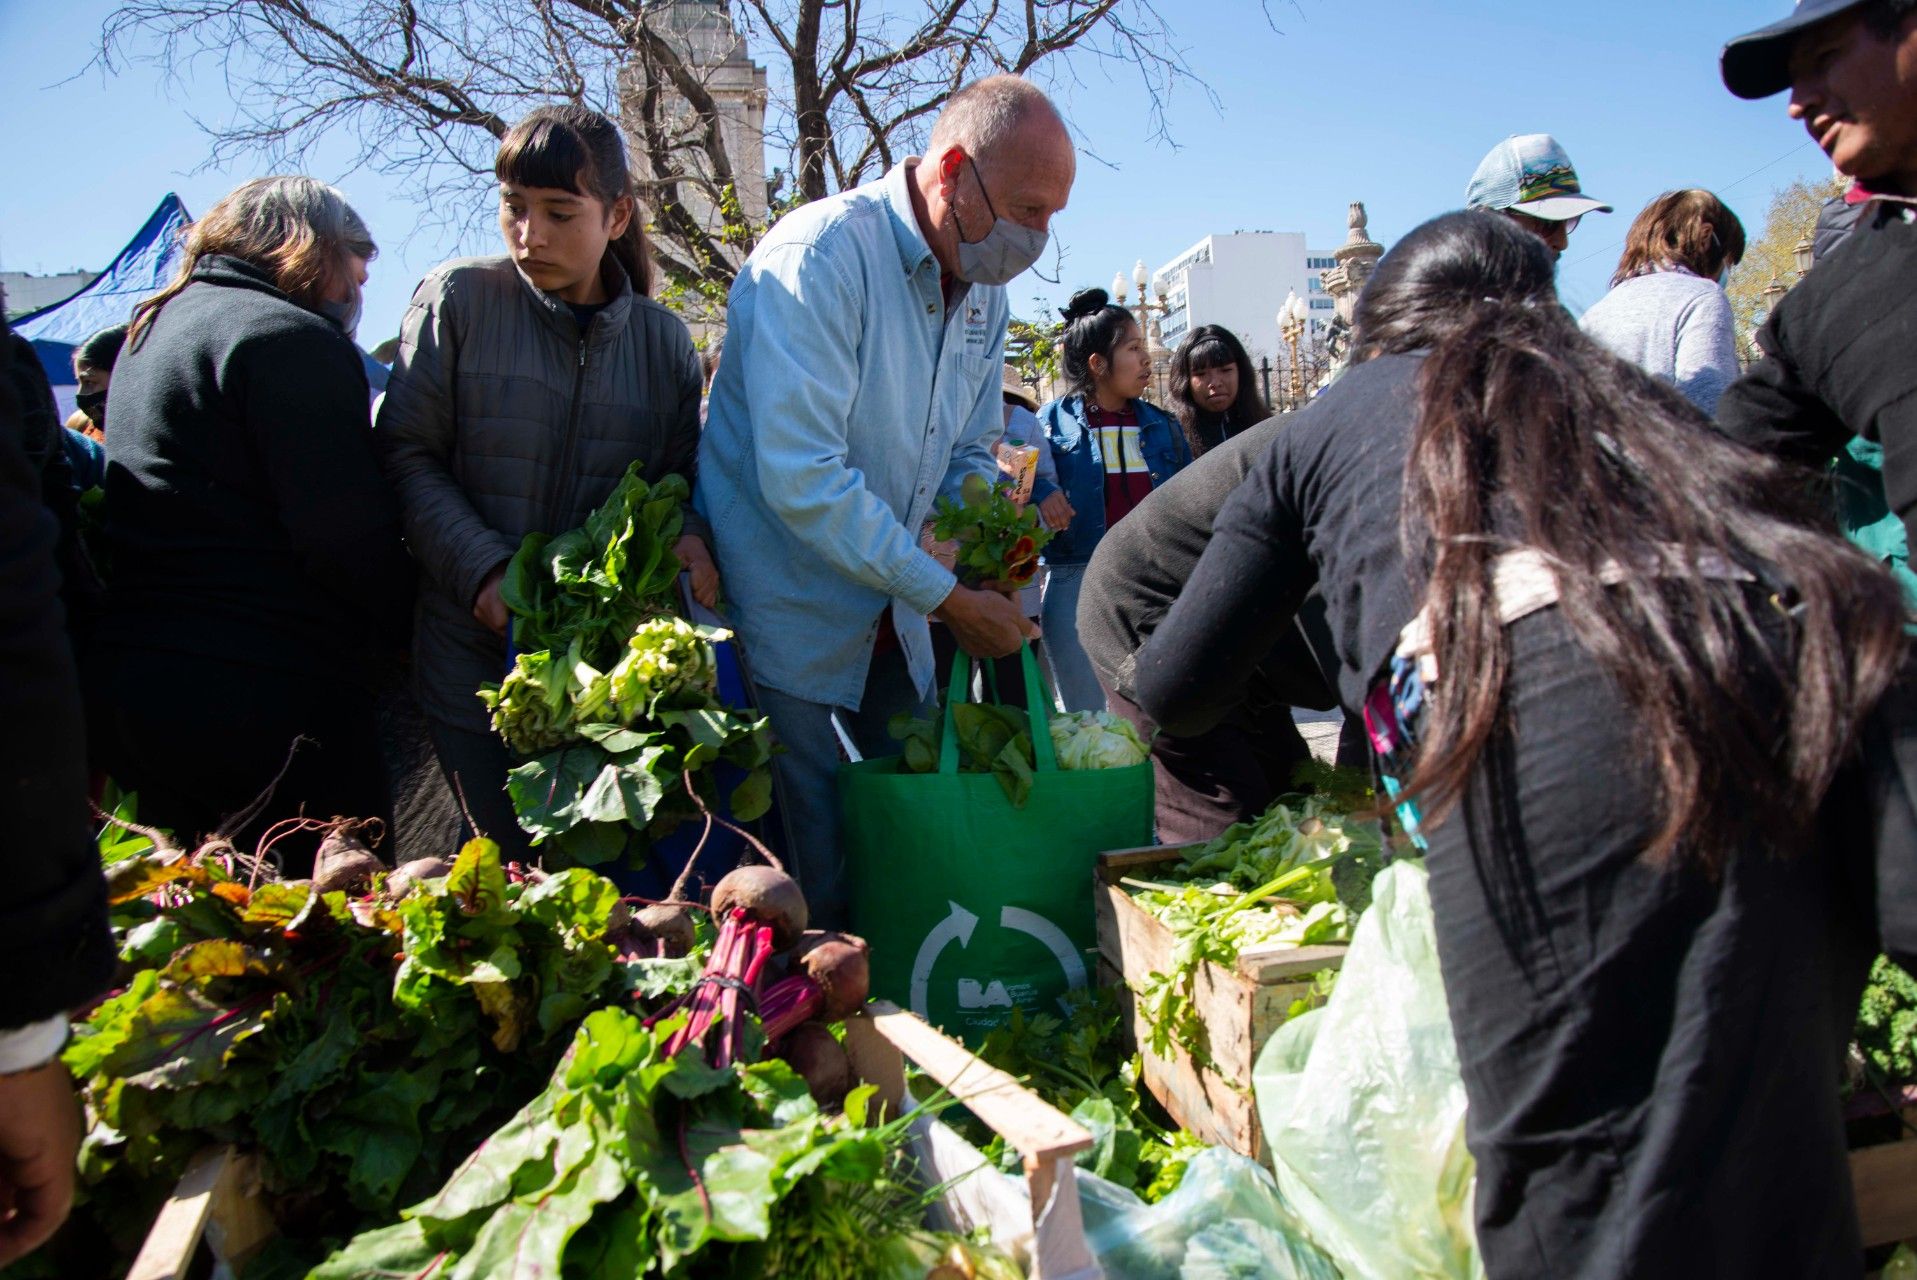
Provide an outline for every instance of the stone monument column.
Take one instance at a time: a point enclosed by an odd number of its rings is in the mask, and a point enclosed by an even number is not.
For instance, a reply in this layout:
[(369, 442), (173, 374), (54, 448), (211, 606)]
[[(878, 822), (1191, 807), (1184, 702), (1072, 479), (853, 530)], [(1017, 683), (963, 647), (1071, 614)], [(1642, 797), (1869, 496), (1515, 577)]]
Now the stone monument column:
[(1334, 300), (1336, 311), (1328, 343), (1333, 375), (1342, 370), (1348, 359), (1355, 304), (1373, 270), (1385, 251), (1383, 246), (1371, 240), (1368, 234), (1368, 217), (1363, 202), (1353, 202), (1349, 205), (1347, 242), (1334, 251), (1334, 258), (1338, 265), (1322, 273), (1324, 289)]

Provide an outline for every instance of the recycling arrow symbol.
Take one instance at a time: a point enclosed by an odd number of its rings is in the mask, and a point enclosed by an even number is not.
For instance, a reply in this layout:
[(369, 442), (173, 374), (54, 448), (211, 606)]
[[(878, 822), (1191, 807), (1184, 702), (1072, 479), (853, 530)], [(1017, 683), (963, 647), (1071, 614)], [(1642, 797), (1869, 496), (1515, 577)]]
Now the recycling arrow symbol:
[[(915, 957), (910, 986), (911, 1007), (921, 1018), (929, 1018), (928, 996), (931, 974), (944, 950), (956, 940), (961, 949), (968, 948), (980, 918), (955, 901), (949, 901), (950, 913), (928, 932)], [(1002, 929), (1025, 933), (1046, 947), (1059, 963), (1070, 988), (1086, 986), (1087, 974), (1083, 961), (1069, 937), (1055, 924), (1043, 916), (1023, 908), (1007, 905), (1000, 910), (999, 923)]]

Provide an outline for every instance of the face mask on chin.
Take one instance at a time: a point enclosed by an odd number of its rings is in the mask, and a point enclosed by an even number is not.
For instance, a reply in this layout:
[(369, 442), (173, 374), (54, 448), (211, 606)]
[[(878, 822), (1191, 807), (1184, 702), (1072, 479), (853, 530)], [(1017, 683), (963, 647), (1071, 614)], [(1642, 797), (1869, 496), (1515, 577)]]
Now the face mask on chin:
[(999, 217), (974, 161), (968, 155), (967, 159), (994, 222), (985, 237), (976, 242), (969, 242), (955, 202), (950, 209), (958, 236), (956, 276), (971, 285), (1004, 285), (1033, 266), (1043, 254), (1048, 242), (1048, 234)]
[(104, 429), (105, 411), (107, 391), (96, 391), (76, 394), (75, 399), (76, 406), (97, 428)]

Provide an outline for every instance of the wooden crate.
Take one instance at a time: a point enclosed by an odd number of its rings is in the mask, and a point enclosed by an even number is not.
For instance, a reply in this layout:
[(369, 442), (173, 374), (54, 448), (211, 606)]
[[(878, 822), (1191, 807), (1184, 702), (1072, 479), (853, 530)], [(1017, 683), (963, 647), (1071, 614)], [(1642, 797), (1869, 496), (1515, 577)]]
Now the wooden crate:
[(1290, 1005), (1310, 992), (1312, 974), (1341, 966), (1348, 948), (1344, 945), (1252, 948), (1241, 953), (1233, 969), (1205, 962), (1195, 980), (1194, 1002), (1208, 1032), (1216, 1071), (1202, 1069), (1174, 1044), (1169, 1059), (1150, 1052), (1149, 1031), (1128, 992), (1169, 967), (1175, 938), (1163, 924), (1137, 905), (1119, 881), (1127, 876), (1153, 880), (1153, 870), (1177, 860), (1184, 848), (1153, 846), (1101, 854), (1094, 884), (1101, 981), (1125, 987), (1133, 1032), (1142, 1055), (1145, 1083), (1177, 1123), (1207, 1141), (1263, 1161), (1264, 1145), (1251, 1088), (1252, 1069), (1267, 1040), (1288, 1015)]
[[(949, 1128), (927, 1117), (914, 1131), (920, 1155), (941, 1188), (940, 1212), (952, 1230), (986, 1227), (995, 1243), (1018, 1259), (1031, 1280), (1099, 1280), (1101, 1273), (1083, 1231), (1073, 1158), (1094, 1144), (1089, 1131), (962, 1046), (890, 1002), (874, 1001), (846, 1023), (846, 1044), (857, 1076), (873, 1086), (894, 1115), (906, 1105), (905, 1064), (908, 1059), (1020, 1153), (1025, 1176), (1021, 1185), (988, 1169), (983, 1155)], [(224, 1145), (197, 1154), (157, 1217), (127, 1280), (186, 1280), (205, 1244), (220, 1276), (248, 1260), (275, 1232), (260, 1193), (255, 1159)]]
[[(1849, 1161), (1862, 1238), (1866, 1247), (1917, 1239), (1917, 1085), (1885, 1095), (1863, 1090), (1848, 1099), (1844, 1113), (1851, 1126), (1852, 1148)], [(1897, 1116), (1901, 1127), (1886, 1125), (1891, 1116)]]

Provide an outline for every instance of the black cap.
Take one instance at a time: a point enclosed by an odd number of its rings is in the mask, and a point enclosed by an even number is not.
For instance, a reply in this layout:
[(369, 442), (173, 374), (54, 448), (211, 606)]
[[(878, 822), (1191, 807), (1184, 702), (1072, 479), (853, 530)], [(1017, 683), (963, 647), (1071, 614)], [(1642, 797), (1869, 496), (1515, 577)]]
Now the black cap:
[(1790, 88), (1788, 64), (1795, 37), (1803, 30), (1862, 6), (1870, 0), (1797, 0), (1793, 14), (1784, 20), (1731, 40), (1721, 52), (1721, 74), (1726, 87), (1736, 96), (1746, 99), (1761, 99)]

